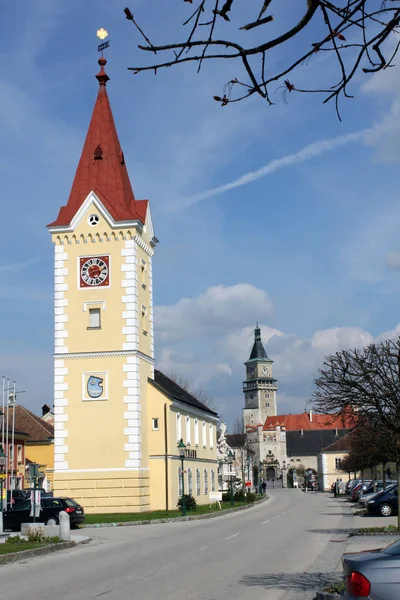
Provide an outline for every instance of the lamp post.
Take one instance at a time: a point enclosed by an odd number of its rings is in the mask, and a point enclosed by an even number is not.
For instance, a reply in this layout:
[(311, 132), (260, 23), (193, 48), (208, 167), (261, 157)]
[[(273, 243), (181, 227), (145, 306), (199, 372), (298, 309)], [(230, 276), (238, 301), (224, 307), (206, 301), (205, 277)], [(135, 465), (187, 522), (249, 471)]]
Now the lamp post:
[(263, 464), (261, 460), (259, 463), (259, 468), (258, 473), (260, 493), (262, 494), (263, 473)]
[(234, 503), (233, 498), (233, 483), (232, 466), (234, 458), (234, 454), (230, 449), (229, 452), (227, 456), (227, 460), (229, 467), (229, 474), (230, 494), (230, 503), (232, 507)]
[(250, 483), (250, 465), (251, 461), (250, 456), (248, 453), (246, 460), (247, 470), (247, 479)]
[(182, 498), (182, 516), (185, 517), (186, 515), (185, 488), (184, 490), (184, 461), (186, 449), (186, 445), (184, 443), (182, 438), (178, 444), (178, 446), (179, 454), (181, 462), (181, 476)]

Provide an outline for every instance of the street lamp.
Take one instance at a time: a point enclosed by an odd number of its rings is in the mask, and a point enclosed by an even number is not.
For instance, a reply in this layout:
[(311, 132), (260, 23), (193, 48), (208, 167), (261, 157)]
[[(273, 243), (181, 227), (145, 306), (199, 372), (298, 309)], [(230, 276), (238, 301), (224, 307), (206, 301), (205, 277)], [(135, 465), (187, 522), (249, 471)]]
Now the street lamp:
[[(261, 461), (259, 462), (258, 477), (258, 481), (259, 487), (262, 486), (263, 481), (263, 462)], [(261, 488), (261, 493), (262, 491), (262, 487)]]
[(247, 455), (246, 461), (247, 469), (247, 479), (250, 483), (250, 461), (251, 463), (250, 455)]
[(182, 498), (182, 516), (185, 517), (186, 515), (185, 488), (184, 490), (184, 461), (186, 450), (186, 446), (183, 441), (183, 439), (182, 438), (178, 444), (178, 446), (179, 454), (181, 462), (181, 476)]
[(234, 455), (231, 449), (229, 452), (227, 456), (227, 460), (229, 467), (229, 474), (230, 494), (230, 503), (232, 507), (234, 503), (233, 500), (233, 481), (232, 466), (234, 458)]

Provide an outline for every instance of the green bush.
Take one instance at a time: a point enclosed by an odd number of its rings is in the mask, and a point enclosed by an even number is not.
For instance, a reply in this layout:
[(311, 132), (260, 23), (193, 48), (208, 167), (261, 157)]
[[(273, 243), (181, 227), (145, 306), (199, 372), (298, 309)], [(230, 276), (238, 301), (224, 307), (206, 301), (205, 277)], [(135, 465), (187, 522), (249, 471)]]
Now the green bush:
[(345, 586), (344, 582), (334, 582), (336, 583), (332, 583), (327, 590), (329, 593), (334, 594), (338, 594), (343, 595), (343, 593), (345, 590)]
[(222, 501), (225, 502), (229, 502), (230, 500), (230, 492), (223, 492), (222, 497)]
[(41, 543), (45, 540), (45, 536), (43, 530), (40, 529), (28, 528), (27, 534), (27, 538), (29, 543)]
[[(185, 497), (185, 502), (186, 510), (189, 511), (193, 511), (197, 509), (197, 504), (195, 498), (191, 495), (186, 495), (185, 493), (184, 499)], [(178, 508), (182, 509), (182, 497), (178, 499), (178, 505), (177, 503)]]
[(25, 540), (19, 536), (9, 536), (5, 541), (6, 544), (15, 544), (26, 543), (26, 540)]
[(249, 492), (246, 496), (246, 501), (249, 503), (255, 502), (256, 498), (256, 494), (254, 493)]
[(243, 501), (246, 499), (245, 494), (245, 492), (241, 489), (239, 490), (237, 490), (234, 497), (236, 501)]

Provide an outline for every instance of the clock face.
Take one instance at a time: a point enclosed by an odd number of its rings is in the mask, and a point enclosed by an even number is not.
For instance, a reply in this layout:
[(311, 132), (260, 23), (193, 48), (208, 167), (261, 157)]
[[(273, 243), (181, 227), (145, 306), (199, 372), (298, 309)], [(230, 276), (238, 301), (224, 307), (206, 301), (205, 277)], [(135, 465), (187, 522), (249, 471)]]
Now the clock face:
[(254, 368), (250, 368), (248, 372), (250, 376), (254, 376), (255, 372), (255, 369)]
[(269, 368), (266, 366), (265, 365), (262, 369), (262, 374), (266, 376), (270, 374)]
[(109, 285), (109, 256), (98, 256), (96, 257), (86, 257), (80, 258), (80, 271), (79, 276), (81, 288), (107, 286)]

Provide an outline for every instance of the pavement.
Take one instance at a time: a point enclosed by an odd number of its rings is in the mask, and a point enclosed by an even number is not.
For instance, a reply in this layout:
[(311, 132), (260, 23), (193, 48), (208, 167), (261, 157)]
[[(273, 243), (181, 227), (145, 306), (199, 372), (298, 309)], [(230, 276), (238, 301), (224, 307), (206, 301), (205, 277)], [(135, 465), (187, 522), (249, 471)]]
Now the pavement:
[(347, 532), (353, 521), (352, 511), (326, 494), (315, 493), (305, 494), (299, 490), (272, 490), (268, 501), (248, 510), (208, 520), (130, 527), (84, 529), (85, 535), (92, 537), (92, 542), (56, 554), (33, 558), (0, 567), (3, 595), (9, 600), (19, 600), (24, 597), (34, 600), (88, 600), (100, 598), (107, 600), (126, 600), (143, 597), (147, 600), (215, 600), (242, 600), (247, 597), (253, 600), (310, 600), (315, 597), (315, 592), (331, 580), (340, 578), (340, 558), (347, 541)]
[[(106, 600), (128, 600), (142, 597), (148, 600), (244, 600), (310, 600), (331, 581), (340, 580), (342, 552), (381, 547), (396, 537), (348, 537), (348, 533), (356, 523), (351, 504), (323, 493), (304, 493), (299, 490), (271, 490), (269, 500), (248, 510), (208, 520), (148, 525), (141, 527), (91, 528), (72, 534), (76, 540), (90, 536), (91, 542), (54, 554), (19, 560), (12, 564), (0, 566), (2, 593), (8, 600), (19, 600), (28, 596), (30, 600), (90, 600), (100, 598)], [(386, 523), (388, 519), (379, 519), (379, 525)]]

